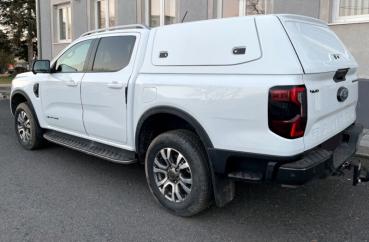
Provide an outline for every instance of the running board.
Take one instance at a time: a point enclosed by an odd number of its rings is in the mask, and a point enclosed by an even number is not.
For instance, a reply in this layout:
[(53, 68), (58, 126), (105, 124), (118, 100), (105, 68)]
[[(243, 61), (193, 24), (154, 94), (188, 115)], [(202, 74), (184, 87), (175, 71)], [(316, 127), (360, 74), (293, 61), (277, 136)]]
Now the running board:
[(47, 141), (63, 146), (91, 155), (117, 163), (126, 164), (130, 164), (136, 162), (135, 152), (125, 150), (107, 145), (85, 139), (62, 133), (54, 131), (47, 131), (43, 136)]

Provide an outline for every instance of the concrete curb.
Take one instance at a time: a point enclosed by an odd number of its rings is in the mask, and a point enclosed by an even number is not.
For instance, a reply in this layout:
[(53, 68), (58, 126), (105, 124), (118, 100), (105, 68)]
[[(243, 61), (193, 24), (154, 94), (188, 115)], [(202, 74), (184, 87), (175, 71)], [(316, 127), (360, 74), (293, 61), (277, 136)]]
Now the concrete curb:
[(363, 134), (363, 136), (359, 146), (356, 154), (358, 157), (367, 158), (369, 159), (369, 129), (364, 129)]
[(7, 99), (9, 98), (11, 89), (11, 85), (5, 84), (0, 84), (0, 100)]

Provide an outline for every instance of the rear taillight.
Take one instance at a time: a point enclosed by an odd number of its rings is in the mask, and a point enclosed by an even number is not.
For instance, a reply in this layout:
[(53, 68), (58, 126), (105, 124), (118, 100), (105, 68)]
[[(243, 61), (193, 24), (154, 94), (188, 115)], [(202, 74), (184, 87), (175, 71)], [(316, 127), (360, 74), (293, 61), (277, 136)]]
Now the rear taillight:
[(269, 105), (268, 110), (269, 122), (269, 126), (270, 130), (279, 135), (285, 138), (292, 139), (303, 137), (305, 131), (307, 120), (307, 97), (306, 90), (305, 86), (277, 86), (270, 89), (269, 94)]

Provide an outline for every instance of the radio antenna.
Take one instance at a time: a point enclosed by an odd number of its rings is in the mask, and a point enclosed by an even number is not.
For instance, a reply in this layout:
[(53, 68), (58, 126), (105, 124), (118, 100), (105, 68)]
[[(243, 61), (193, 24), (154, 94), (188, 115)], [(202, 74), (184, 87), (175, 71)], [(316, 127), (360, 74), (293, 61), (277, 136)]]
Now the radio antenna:
[(182, 24), (184, 22), (186, 17), (188, 13), (188, 10), (187, 10), (184, 15), (181, 22)]

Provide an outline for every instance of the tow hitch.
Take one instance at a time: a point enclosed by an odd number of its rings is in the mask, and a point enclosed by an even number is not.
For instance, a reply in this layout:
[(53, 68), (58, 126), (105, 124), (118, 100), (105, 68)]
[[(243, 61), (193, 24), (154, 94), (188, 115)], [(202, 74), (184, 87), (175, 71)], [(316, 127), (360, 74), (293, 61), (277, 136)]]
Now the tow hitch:
[(363, 166), (360, 160), (355, 160), (351, 162), (345, 162), (338, 171), (342, 174), (343, 172), (343, 170), (353, 170), (353, 186), (355, 186), (359, 184), (360, 183), (369, 182), (369, 173), (368, 168)]

